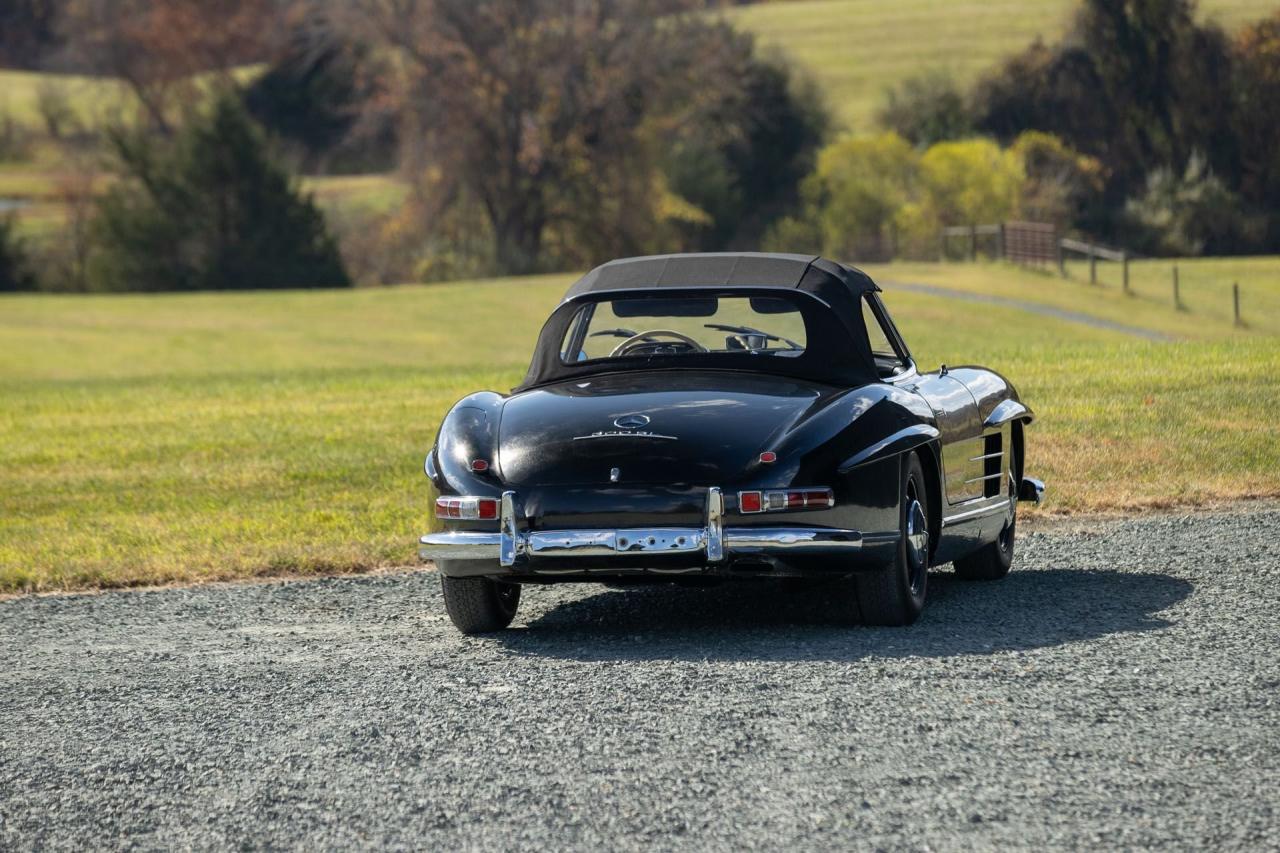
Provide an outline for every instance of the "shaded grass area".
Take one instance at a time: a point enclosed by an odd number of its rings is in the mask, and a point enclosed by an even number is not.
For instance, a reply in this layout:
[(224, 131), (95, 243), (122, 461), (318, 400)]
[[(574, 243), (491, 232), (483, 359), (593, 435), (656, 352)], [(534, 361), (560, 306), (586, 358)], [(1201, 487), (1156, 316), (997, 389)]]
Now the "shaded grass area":
[[(427, 490), (420, 466), (442, 415), (456, 399), (477, 388), (509, 389), (522, 377), (536, 333), (571, 277), (348, 291), (132, 296), (22, 296), (0, 301), (0, 590), (68, 589), (293, 573), (351, 571), (412, 562), (417, 532), (427, 523)], [(892, 307), (922, 366), (979, 362), (1009, 375), (1041, 417), (1030, 435), (1029, 468), (1050, 481), (1050, 512), (1151, 506), (1280, 492), (1280, 452), (1267, 413), (1280, 406), (1280, 341), (1254, 333), (1166, 344), (1138, 343), (1122, 335), (1011, 309), (906, 293), (890, 294)]]
[[(730, 19), (758, 36), (762, 43), (781, 50), (805, 66), (822, 87), (836, 116), (856, 132), (871, 131), (884, 89), (929, 68), (945, 69), (966, 85), (1005, 58), (1027, 46), (1038, 36), (1053, 43), (1066, 31), (1076, 0), (988, 0), (984, 2), (938, 2), (934, 0), (790, 0), (748, 5), (735, 10)], [(1201, 16), (1215, 19), (1230, 30), (1271, 13), (1276, 9), (1274, 0), (1203, 0), (1199, 4)]]

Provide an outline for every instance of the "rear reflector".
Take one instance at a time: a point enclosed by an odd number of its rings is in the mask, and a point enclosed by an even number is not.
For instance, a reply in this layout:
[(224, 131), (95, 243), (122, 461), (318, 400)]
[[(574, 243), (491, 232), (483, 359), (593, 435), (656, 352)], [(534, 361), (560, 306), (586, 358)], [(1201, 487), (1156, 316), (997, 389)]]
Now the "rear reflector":
[(738, 493), (738, 502), (739, 512), (746, 514), (808, 509), (823, 509), (833, 507), (835, 503), (832, 489), (827, 488), (812, 489), (757, 491), (746, 491)]
[(493, 520), (498, 518), (498, 500), (493, 498), (473, 497), (465, 496), (463, 497), (439, 497), (436, 502), (436, 517), (444, 519), (477, 520)]

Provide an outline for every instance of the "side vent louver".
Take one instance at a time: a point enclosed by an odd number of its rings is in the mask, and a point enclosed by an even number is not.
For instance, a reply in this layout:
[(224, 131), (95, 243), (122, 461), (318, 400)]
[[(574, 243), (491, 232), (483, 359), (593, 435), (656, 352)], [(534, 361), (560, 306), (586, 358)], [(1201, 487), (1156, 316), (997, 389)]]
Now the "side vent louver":
[(984, 451), (984, 497), (995, 497), (1001, 494), (1004, 487), (1003, 478), (999, 476), (1002, 471), (1003, 464), (1002, 445), (1002, 435), (997, 431), (996, 433), (985, 436)]

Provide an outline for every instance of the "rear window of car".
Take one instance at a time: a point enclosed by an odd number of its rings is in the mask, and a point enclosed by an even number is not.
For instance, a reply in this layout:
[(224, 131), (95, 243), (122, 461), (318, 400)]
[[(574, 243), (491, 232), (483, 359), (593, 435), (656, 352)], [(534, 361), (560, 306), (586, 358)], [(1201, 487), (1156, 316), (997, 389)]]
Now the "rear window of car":
[(715, 354), (748, 355), (763, 358), (796, 358), (806, 350), (806, 327), (799, 306), (789, 298), (770, 296), (712, 296), (697, 294), (689, 295), (620, 298), (584, 304), (569, 327), (561, 348), (561, 358), (567, 363), (627, 357), (674, 358), (694, 354)]

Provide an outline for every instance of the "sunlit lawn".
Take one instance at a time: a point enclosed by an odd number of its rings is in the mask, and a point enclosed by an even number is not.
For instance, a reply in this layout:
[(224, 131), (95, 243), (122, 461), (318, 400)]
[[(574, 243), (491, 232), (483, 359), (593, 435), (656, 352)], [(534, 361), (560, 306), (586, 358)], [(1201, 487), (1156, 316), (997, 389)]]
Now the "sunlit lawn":
[[(415, 538), (428, 513), (421, 461), (449, 404), (478, 388), (510, 389), (522, 377), (535, 334), (571, 277), (541, 279), (347, 291), (155, 296), (6, 297), (0, 305), (0, 590), (46, 589), (250, 576), (286, 572), (346, 571), (412, 562)], [(1251, 332), (1186, 343), (1154, 344), (1010, 309), (890, 292), (891, 303), (921, 364), (980, 362), (1008, 374), (1042, 418), (1031, 433), (1029, 466), (1051, 483), (1049, 511), (1134, 507), (1280, 492), (1280, 452), (1270, 414), (1280, 403), (1278, 340)]]
[(1038, 302), (1058, 308), (1092, 314), (1114, 322), (1143, 327), (1181, 337), (1201, 339), (1233, 334), (1231, 284), (1238, 281), (1242, 295), (1242, 313), (1248, 331), (1280, 334), (1280, 256), (1246, 258), (1178, 259), (1182, 309), (1175, 309), (1172, 297), (1172, 260), (1145, 260), (1130, 262), (1130, 294), (1124, 294), (1119, 263), (1098, 263), (1096, 285), (1089, 285), (1088, 263), (1078, 261), (1067, 264), (1068, 278), (1059, 277), (1056, 267), (1028, 271), (1010, 264), (953, 262), (945, 264), (908, 262), (865, 266), (866, 270), (878, 279), (931, 285)]

